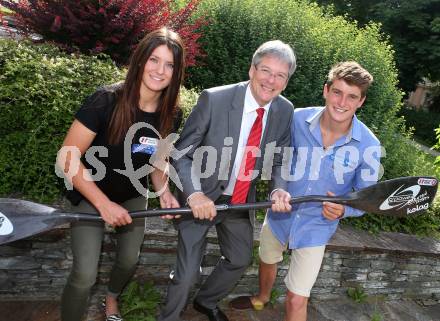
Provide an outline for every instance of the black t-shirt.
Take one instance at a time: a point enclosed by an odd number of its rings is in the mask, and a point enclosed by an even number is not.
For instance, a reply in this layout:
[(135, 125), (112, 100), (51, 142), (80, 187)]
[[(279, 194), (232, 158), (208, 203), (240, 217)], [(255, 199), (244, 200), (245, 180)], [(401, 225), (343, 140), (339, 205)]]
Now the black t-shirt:
[[(81, 159), (85, 167), (89, 169), (92, 175), (99, 174), (95, 182), (96, 184), (110, 200), (119, 203), (142, 195), (137, 190), (130, 180), (129, 176), (117, 172), (115, 169), (126, 170), (126, 162), (131, 161), (133, 169), (136, 170), (149, 162), (151, 155), (154, 151), (154, 146), (159, 137), (157, 134), (159, 126), (159, 112), (154, 113), (146, 112), (139, 109), (136, 116), (134, 125), (138, 126), (141, 121), (154, 127), (156, 132), (148, 126), (143, 126), (134, 131), (133, 139), (129, 141), (127, 147), (124, 147), (124, 140), (116, 145), (110, 145), (108, 142), (108, 129), (116, 103), (116, 91), (121, 86), (120, 83), (100, 88), (86, 100), (74, 117), (89, 129), (96, 133), (96, 136), (89, 148), (89, 152), (93, 151), (92, 156), (97, 159), (89, 158), (89, 162), (85, 157), (87, 153)], [(68, 191), (66, 195), (73, 205), (77, 204), (84, 198), (77, 190), (73, 189), (72, 191)], [(182, 120), (182, 114), (180, 111), (175, 119), (173, 132), (177, 132)], [(146, 189), (148, 185), (147, 171), (144, 177), (139, 179), (140, 184)], [(124, 160), (124, 148), (127, 155)], [(100, 154), (100, 148), (105, 152)], [(101, 177), (104, 172), (105, 169), (105, 175)]]

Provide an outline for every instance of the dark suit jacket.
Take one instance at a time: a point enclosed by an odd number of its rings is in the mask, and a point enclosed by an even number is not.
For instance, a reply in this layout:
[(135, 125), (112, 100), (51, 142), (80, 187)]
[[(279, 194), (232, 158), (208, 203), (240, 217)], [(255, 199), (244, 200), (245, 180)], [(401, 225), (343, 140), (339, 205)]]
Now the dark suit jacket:
[[(236, 154), (240, 131), (246, 90), (249, 82), (240, 83), (212, 88), (203, 91), (185, 124), (182, 132), (176, 144), (177, 150), (183, 150), (189, 146), (193, 146), (184, 156), (173, 162), (182, 183), (183, 189), (179, 194), (179, 202), (184, 205), (188, 196), (197, 191), (201, 191), (214, 201), (221, 195), (228, 184)], [(261, 150), (261, 157), (257, 158), (254, 170), (260, 171), (258, 177), (252, 181), (248, 197), (249, 202), (255, 201), (256, 193), (256, 182), (260, 179), (264, 161), (264, 168), (268, 170), (270, 176), (263, 171), (263, 176), (271, 180), (271, 189), (280, 188), (287, 190), (287, 182), (281, 178), (282, 152), (273, 154), (273, 148), (289, 146), (290, 142), (290, 130), (293, 114), (293, 105), (282, 96), (278, 96), (271, 103), (267, 120), (260, 146)], [(208, 175), (196, 175), (200, 170), (192, 171), (193, 164), (196, 168), (202, 165), (202, 173), (206, 170)], [(273, 165), (269, 166), (272, 159)]]

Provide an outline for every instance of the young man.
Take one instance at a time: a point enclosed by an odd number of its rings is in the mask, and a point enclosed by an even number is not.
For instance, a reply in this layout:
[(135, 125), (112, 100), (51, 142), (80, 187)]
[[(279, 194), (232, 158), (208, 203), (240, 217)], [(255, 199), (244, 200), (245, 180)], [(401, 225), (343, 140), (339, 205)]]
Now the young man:
[[(280, 147), (290, 146), (290, 129), (293, 113), (293, 105), (280, 94), (285, 88), (296, 67), (295, 56), (290, 46), (280, 41), (269, 41), (260, 46), (254, 54), (249, 72), (250, 81), (209, 89), (202, 92), (197, 103), (185, 124), (179, 140), (175, 145), (178, 150), (190, 149), (185, 155), (174, 163), (183, 187), (178, 199), (182, 205), (187, 203), (193, 211), (193, 217), (180, 219), (175, 223), (178, 230), (177, 262), (168, 289), (167, 298), (158, 320), (163, 321), (178, 321), (182, 310), (186, 304), (191, 287), (197, 279), (206, 244), (205, 237), (210, 227), (215, 225), (217, 232), (222, 256), (215, 268), (198, 292), (193, 305), (196, 310), (208, 316), (210, 321), (228, 321), (227, 316), (217, 307), (217, 303), (228, 294), (252, 260), (254, 214), (248, 211), (236, 212), (222, 212), (217, 215), (214, 203), (240, 203), (256, 201), (256, 182), (261, 175), (265, 156), (268, 152), (270, 143)], [(276, 211), (290, 211), (291, 207), (289, 203), (290, 196), (287, 192), (287, 182), (281, 178), (282, 155), (278, 153), (273, 155), (271, 197), (274, 202), (272, 209)]]
[[(367, 90), (373, 80), (372, 76), (356, 62), (344, 62), (336, 65), (331, 69), (323, 89), (325, 107), (314, 107), (295, 110), (291, 139), (294, 152), (291, 173), (295, 174), (289, 180), (288, 191), (293, 196), (314, 195), (340, 195), (369, 186), (377, 181), (379, 173), (380, 143), (371, 131), (355, 116), (355, 112), (361, 107), (365, 100)], [(329, 202), (295, 204), (290, 215), (269, 211), (262, 227), (259, 252), (260, 256), (259, 277), (260, 293), (256, 296), (239, 297), (230, 302), (232, 308), (241, 309), (253, 308), (261, 310), (269, 300), (271, 290), (277, 274), (277, 263), (283, 261), (282, 252), (288, 248), (292, 250), (290, 267), (284, 282), (288, 288), (285, 305), (286, 311), (285, 321), (307, 321), (307, 302), (321, 266), (326, 244), (336, 230), (340, 219), (344, 217), (359, 216), (364, 212), (349, 207)]]

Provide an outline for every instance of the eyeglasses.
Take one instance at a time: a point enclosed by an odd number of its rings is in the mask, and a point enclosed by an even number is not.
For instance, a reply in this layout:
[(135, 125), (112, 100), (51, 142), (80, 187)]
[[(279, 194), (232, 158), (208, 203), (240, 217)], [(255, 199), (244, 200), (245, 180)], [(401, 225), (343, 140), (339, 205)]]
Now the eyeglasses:
[(286, 82), (289, 76), (283, 73), (276, 73), (272, 72), (272, 70), (267, 67), (257, 67), (257, 65), (254, 65), (255, 69), (261, 73), (264, 77), (269, 78), (273, 76), (275, 80), (276, 81), (281, 83), (282, 82)]

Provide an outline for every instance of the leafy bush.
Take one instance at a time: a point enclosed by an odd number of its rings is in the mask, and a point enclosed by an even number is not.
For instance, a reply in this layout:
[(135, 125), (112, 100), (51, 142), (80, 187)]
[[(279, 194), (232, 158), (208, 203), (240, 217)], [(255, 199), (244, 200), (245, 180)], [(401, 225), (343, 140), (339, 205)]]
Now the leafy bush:
[[(69, 55), (62, 52), (53, 45), (45, 44), (36, 45), (29, 42), (18, 43), (12, 40), (0, 39), (0, 104), (0, 185), (0, 195), (18, 194), (38, 201), (51, 202), (57, 199), (64, 190), (63, 182), (55, 175), (54, 168), (56, 154), (73, 119), (73, 115), (79, 108), (85, 98), (99, 86), (117, 81), (124, 77), (124, 72), (116, 67), (108, 57), (102, 56), (98, 59), (94, 57)], [(188, 115), (197, 97), (197, 92), (183, 90), (182, 103), (184, 114)]]
[(85, 97), (93, 92), (100, 84), (112, 82), (122, 78), (123, 74), (110, 59), (82, 56), (72, 56), (63, 53), (53, 45), (34, 45), (28, 42), (19, 43), (12, 40), (0, 39), (0, 105), (0, 151), (0, 194), (5, 195), (17, 192), (33, 199), (44, 201), (52, 201), (58, 196), (63, 187), (60, 179), (55, 175), (54, 166), (57, 151), (73, 119), (72, 115), (79, 107)]
[(42, 36), (43, 40), (54, 42), (70, 52), (78, 50), (87, 54), (106, 53), (119, 63), (125, 63), (129, 57), (132, 50), (143, 36), (149, 32), (165, 25), (178, 32), (184, 40), (187, 51), (187, 65), (194, 65), (196, 56), (201, 54), (200, 48), (197, 42), (200, 35), (197, 31), (203, 22), (202, 18), (194, 22), (190, 22), (191, 13), (197, 8), (199, 0), (191, 0), (179, 10), (173, 11), (168, 0), (113, 0), (103, 1), (95, 0), (91, 1), (73, 0), (47, 0), (37, 1), (19, 0), (0, 0), (0, 4), (14, 11), (15, 28), (24, 33), (36, 33)]
[(236, 82), (248, 79), (248, 72), (253, 52), (266, 40), (279, 39), (292, 45), (298, 58), (298, 68), (283, 94), (298, 107), (317, 105), (322, 104), (322, 86), (329, 68), (335, 63), (344, 60), (356, 60), (369, 70), (374, 75), (375, 83), (369, 92), (367, 104), (360, 113), (366, 118), (383, 117), (385, 113), (396, 108), (399, 104), (402, 96), (396, 87), (397, 79), (392, 50), (380, 34), (377, 25), (371, 25), (363, 29), (358, 29), (356, 25), (338, 17), (325, 16), (321, 8), (302, 0), (269, 0), (265, 1), (249, 0), (238, 1), (232, 0), (206, 0), (201, 3), (199, 12), (209, 12), (206, 17), (211, 22), (201, 28), (202, 34), (200, 41), (206, 54), (200, 65), (190, 68), (188, 82), (190, 87), (204, 88)]
[(381, 321), (385, 320), (382, 318), (384, 318), (382, 314), (378, 311), (374, 311), (374, 312), (371, 317), (371, 321)]
[(435, 129), (439, 126), (440, 122), (440, 113), (429, 112), (422, 110), (416, 110), (407, 108), (403, 108), (399, 111), (399, 115), (404, 116), (407, 127), (414, 127), (414, 135), (423, 142), (426, 146), (432, 146), (436, 143), (435, 134)]

